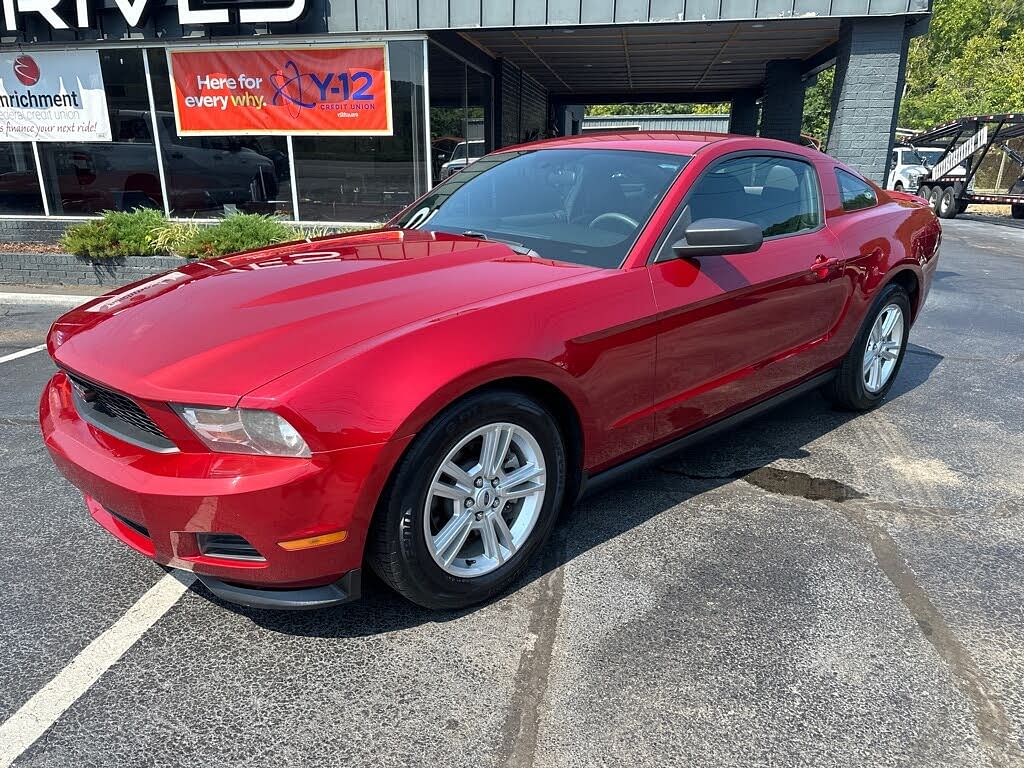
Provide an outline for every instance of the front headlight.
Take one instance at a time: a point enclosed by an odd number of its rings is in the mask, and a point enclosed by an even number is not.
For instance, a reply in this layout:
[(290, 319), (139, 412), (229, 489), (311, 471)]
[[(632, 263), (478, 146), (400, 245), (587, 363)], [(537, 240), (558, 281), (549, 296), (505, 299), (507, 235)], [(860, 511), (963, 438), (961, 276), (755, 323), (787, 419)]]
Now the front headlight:
[(305, 441), (289, 422), (274, 412), (262, 410), (231, 408), (207, 408), (179, 405), (171, 405), (201, 441), (212, 450), (220, 452), (293, 457), (310, 457), (311, 453)]

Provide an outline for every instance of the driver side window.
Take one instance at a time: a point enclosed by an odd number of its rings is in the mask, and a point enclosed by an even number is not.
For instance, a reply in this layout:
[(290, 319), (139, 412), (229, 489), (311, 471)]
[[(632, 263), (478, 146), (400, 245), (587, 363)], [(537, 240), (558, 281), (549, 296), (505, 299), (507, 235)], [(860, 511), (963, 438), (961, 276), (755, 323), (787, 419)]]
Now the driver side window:
[(722, 161), (714, 165), (701, 176), (686, 195), (681, 212), (659, 254), (658, 261), (673, 257), (672, 244), (685, 238), (685, 230), (692, 223), (701, 219), (718, 218), (748, 221), (760, 226), (765, 239), (796, 234), (816, 229), (823, 223), (819, 187), (815, 170), (809, 163), (785, 157), (763, 156), (743, 156)]

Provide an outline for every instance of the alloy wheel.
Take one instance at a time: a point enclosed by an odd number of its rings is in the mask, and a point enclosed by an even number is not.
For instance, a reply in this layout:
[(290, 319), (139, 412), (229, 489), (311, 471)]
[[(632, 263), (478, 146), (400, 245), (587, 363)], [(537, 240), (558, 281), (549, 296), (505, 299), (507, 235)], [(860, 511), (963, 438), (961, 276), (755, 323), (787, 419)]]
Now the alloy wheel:
[(902, 309), (894, 303), (886, 306), (877, 316), (867, 340), (863, 360), (863, 380), (865, 389), (872, 394), (878, 393), (886, 386), (897, 365), (903, 343), (904, 327), (905, 322)]
[(528, 539), (540, 515), (545, 496), (546, 464), (539, 443), (529, 431), (516, 424), (501, 422), (479, 427), (459, 440), (436, 469), (426, 495), (424, 514), (424, 532), (428, 551), (436, 564), (447, 573), (464, 578), (475, 578), (494, 571), (512, 558)]

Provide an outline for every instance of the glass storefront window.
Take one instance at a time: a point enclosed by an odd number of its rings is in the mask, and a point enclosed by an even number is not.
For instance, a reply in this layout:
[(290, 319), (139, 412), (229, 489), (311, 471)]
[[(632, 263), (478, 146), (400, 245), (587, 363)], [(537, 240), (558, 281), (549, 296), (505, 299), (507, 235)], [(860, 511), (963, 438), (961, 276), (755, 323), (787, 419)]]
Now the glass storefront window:
[(429, 61), (432, 164), (434, 182), (437, 183), (457, 172), (492, 149), (490, 138), (492, 96), (491, 91), (491, 78), (464, 63), (432, 42), (429, 46)]
[[(382, 222), (426, 192), (432, 177), (435, 184), (491, 150), (492, 79), (439, 47), (421, 40), (389, 41), (393, 135), (364, 137), (330, 136), (295, 136), (290, 143), (285, 136), (233, 136), (181, 137), (176, 132), (165, 48), (100, 50), (100, 55), (113, 138), (111, 142), (38, 144), (46, 200), (53, 215), (94, 216), (105, 210), (128, 210), (139, 207), (167, 208), (173, 218), (215, 218), (238, 211), (295, 218), (306, 222)], [(6, 144), (0, 151), (0, 214), (43, 214), (43, 206), (31, 144)], [(424, 74), (429, 69), (432, 103), (426, 104)], [(149, 66), (155, 115), (151, 112), (145, 65)], [(426, 145), (428, 109), (431, 123), (430, 146)], [(166, 204), (160, 182), (160, 164), (164, 173)], [(292, 190), (292, 164), (297, 190)]]
[(383, 137), (295, 136), (293, 142), (300, 219), (306, 221), (345, 222), (377, 222), (386, 220), (426, 191), (426, 160), (423, 147), (425, 132), (423, 65), (423, 44), (419, 41), (397, 41), (389, 43), (393, 129), (393, 136)]
[(112, 134), (112, 142), (53, 143), (39, 142), (38, 147), (50, 211), (54, 215), (94, 215), (106, 210), (129, 210), (140, 206), (163, 208), (141, 50), (118, 49), (99, 52)]
[(39, 187), (37, 170), (30, 142), (0, 143), (0, 214), (11, 215), (42, 215), (44, 211)]
[(171, 99), (172, 93), (164, 49), (150, 49), (148, 53), (160, 134), (160, 140), (171, 215), (177, 217), (217, 218), (234, 212), (269, 214), (292, 218), (292, 199), (287, 142), (284, 136), (225, 136), (181, 137), (177, 135)]

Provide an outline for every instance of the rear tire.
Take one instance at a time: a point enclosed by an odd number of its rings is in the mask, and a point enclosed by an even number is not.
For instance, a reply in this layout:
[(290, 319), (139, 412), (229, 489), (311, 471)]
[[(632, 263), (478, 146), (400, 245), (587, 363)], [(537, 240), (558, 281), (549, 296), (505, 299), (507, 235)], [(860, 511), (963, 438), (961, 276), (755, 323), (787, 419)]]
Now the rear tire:
[(931, 192), (931, 187), (928, 185), (921, 185), (918, 189), (916, 193), (917, 196), (927, 200), (929, 199)]
[(940, 200), (937, 213), (940, 218), (945, 219), (952, 219), (956, 217), (959, 212), (959, 202), (952, 187), (948, 187), (943, 190)]
[(929, 204), (934, 212), (938, 214), (942, 198), (944, 191), (942, 187), (935, 186), (931, 190), (928, 199)]
[[(368, 565), (391, 587), (412, 602), (431, 609), (459, 609), (483, 602), (509, 587), (550, 534), (562, 504), (567, 474), (565, 446), (554, 417), (540, 404), (516, 391), (498, 390), (472, 395), (446, 409), (421, 431), (400, 460), (379, 503), (367, 540)], [(529, 481), (511, 481), (516, 470), (528, 472), (531, 465), (541, 472)], [(486, 460), (488, 435), (496, 435), (494, 445), (508, 444), (492, 453), (501, 457)], [(448, 465), (455, 475), (441, 469)]]
[[(841, 364), (834, 379), (826, 387), (824, 392), (837, 408), (846, 410), (863, 411), (876, 407), (889, 392), (899, 372), (905, 355), (909, 334), (911, 311), (909, 298), (902, 286), (891, 282), (878, 295), (866, 317), (864, 323), (853, 344)], [(890, 319), (894, 325), (887, 333), (885, 326)]]

